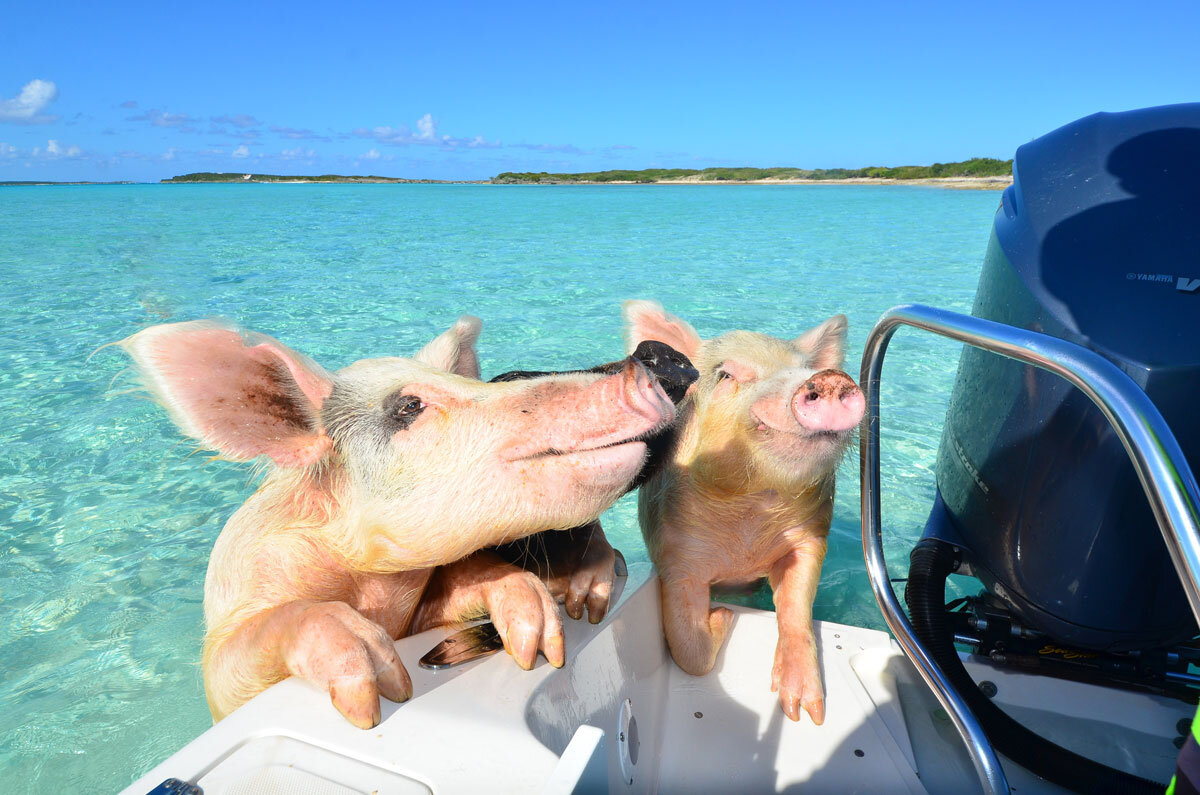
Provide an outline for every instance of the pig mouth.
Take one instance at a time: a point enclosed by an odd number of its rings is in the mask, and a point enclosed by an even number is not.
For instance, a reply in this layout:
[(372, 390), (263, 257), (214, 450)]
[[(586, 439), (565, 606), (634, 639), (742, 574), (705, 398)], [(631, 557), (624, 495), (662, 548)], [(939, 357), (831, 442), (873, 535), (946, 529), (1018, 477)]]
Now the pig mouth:
[(509, 461), (514, 463), (554, 458), (601, 453), (605, 451), (615, 451), (619, 448), (627, 448), (631, 452), (638, 448), (645, 449), (645, 441), (652, 433), (644, 433), (617, 441), (600, 443), (589, 446), (584, 446), (569, 448), (561, 448), (549, 447), (533, 452), (518, 451), (515, 455), (508, 457)]
[(797, 423), (792, 427), (780, 427), (776, 424), (767, 421), (752, 412), (751, 418), (756, 428), (760, 433), (771, 434), (785, 434), (798, 440), (804, 440), (823, 441), (833, 443), (838, 443), (843, 441), (853, 433), (855, 429), (839, 430), (810, 430), (805, 428)]

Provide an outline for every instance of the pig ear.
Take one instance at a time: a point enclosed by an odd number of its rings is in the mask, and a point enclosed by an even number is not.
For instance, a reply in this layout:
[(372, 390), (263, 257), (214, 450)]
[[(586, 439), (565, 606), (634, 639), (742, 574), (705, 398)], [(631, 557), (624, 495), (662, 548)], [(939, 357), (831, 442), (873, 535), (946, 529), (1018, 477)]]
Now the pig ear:
[(182, 431), (233, 460), (249, 460), (265, 454), (283, 467), (303, 467), (317, 462), (331, 449), (331, 442), (320, 426), (319, 409), (332, 390), (332, 378), (323, 368), (272, 338), (209, 321), (152, 326), (118, 343), (131, 355), (147, 387)]
[(839, 314), (832, 317), (793, 340), (793, 346), (804, 354), (807, 365), (815, 370), (834, 369), (841, 369), (845, 354), (845, 344), (848, 321), (844, 315)]
[(448, 372), (475, 379), (480, 379), (480, 367), (475, 349), (475, 345), (481, 329), (481, 322), (478, 318), (468, 315), (462, 315), (451, 328), (431, 341), (413, 358), (417, 361)]
[(667, 313), (659, 303), (645, 300), (630, 300), (623, 303), (623, 313), (625, 321), (626, 351), (630, 355), (642, 341), (653, 340), (662, 342), (672, 347), (694, 361), (702, 344), (702, 340), (693, 328), (685, 321)]

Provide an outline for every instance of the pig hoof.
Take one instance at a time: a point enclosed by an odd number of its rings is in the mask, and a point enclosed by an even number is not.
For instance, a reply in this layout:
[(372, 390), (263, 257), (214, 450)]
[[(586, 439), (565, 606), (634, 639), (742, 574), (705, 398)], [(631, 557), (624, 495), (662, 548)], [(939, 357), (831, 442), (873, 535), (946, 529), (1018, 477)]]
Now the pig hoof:
[(780, 705), (789, 719), (799, 722), (801, 709), (807, 712), (815, 725), (823, 724), (825, 717), (823, 690), (815, 655), (815, 645), (810, 644), (807, 648), (792, 653), (780, 647), (777, 651), (772, 673), (772, 690), (778, 693)]
[(526, 572), (515, 572), (500, 579), (487, 593), (487, 602), (490, 616), (508, 652), (522, 669), (531, 670), (540, 649), (552, 666), (561, 668), (565, 661), (563, 630), (556, 603), (543, 582), (533, 574)]
[(789, 719), (795, 722), (800, 721), (800, 708), (807, 712), (815, 726), (823, 725), (825, 716), (825, 709), (823, 697), (807, 693), (798, 694), (782, 688), (779, 693), (779, 698), (782, 709)]
[(411, 680), (395, 651), (394, 642), (384, 629), (342, 602), (320, 602), (307, 605), (300, 610), (289, 633), (283, 656), (289, 672), (327, 691), (335, 708), (355, 726), (366, 729), (377, 725), (380, 719), (380, 696), (398, 702), (408, 700), (412, 691)]
[(608, 611), (617, 567), (617, 551), (606, 543), (590, 544), (579, 566), (571, 577), (564, 604), (567, 614), (572, 618), (577, 620), (582, 619), (585, 605), (590, 623), (596, 624), (602, 620)]

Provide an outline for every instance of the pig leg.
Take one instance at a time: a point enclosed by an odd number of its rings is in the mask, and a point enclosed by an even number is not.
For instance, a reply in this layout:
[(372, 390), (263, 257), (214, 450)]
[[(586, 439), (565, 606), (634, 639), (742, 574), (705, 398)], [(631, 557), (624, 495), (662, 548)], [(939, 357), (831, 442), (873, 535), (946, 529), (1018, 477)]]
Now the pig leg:
[(571, 574), (564, 601), (565, 610), (570, 617), (577, 620), (582, 618), (585, 604), (588, 612), (589, 623), (596, 624), (603, 619), (608, 609), (615, 577), (616, 551), (608, 542), (598, 520), (584, 527), (590, 531), (590, 536), (585, 540), (581, 559)]
[(561, 668), (565, 661), (563, 630), (556, 603), (544, 583), (535, 575), (506, 562), (492, 552), (484, 551), (437, 569), (418, 607), (412, 630), (413, 634), (435, 626), (460, 623), (488, 615), (496, 627), (507, 651), (522, 669), (532, 669), (540, 648), (552, 666)]
[(577, 620), (583, 617), (585, 606), (591, 623), (599, 623), (608, 611), (615, 577), (618, 552), (608, 543), (598, 520), (570, 530), (545, 531), (493, 549), (503, 560), (539, 575), (556, 599), (563, 602), (568, 616)]
[(693, 580), (663, 580), (661, 594), (663, 620), (667, 643), (676, 664), (687, 673), (698, 676), (706, 675), (713, 667), (733, 616), (732, 611), (725, 607), (713, 608), (710, 603), (710, 583)]
[(772, 672), (772, 691), (778, 693), (782, 709), (791, 720), (798, 721), (801, 706), (817, 726), (822, 724), (826, 715), (812, 620), (812, 608), (819, 580), (820, 571), (827, 547), (826, 537), (813, 537), (804, 541), (794, 550), (774, 564), (770, 572), (770, 582), (773, 589), (779, 630), (779, 637)]
[(367, 729), (377, 725), (380, 719), (380, 695), (398, 703), (410, 698), (412, 690), (410, 678), (395, 651), (392, 638), (382, 627), (371, 621), (345, 603), (299, 600), (270, 608), (241, 623), (224, 641), (209, 642), (204, 665), (206, 689), (213, 714), (217, 720), (270, 684), (294, 674), (327, 691), (335, 708), (357, 727)]

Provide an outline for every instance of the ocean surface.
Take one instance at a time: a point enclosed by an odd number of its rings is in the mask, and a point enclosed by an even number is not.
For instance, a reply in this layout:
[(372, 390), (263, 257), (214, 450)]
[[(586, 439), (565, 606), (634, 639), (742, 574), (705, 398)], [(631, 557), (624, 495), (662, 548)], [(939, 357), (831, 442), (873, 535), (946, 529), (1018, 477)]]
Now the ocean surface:
[[(864, 336), (881, 313), (895, 304), (917, 301), (968, 312), (999, 194), (917, 187), (768, 186), (142, 185), (0, 188), (0, 711), (0, 774), (5, 792), (117, 791), (211, 724), (201, 682), (202, 588), (209, 551), (225, 520), (255, 488), (251, 468), (197, 454), (155, 405), (133, 393), (123, 352), (107, 345), (151, 324), (219, 316), (275, 336), (333, 369), (365, 357), (411, 355), (465, 312), (484, 319), (479, 349), (485, 378), (506, 370), (587, 367), (622, 355), (620, 301), (653, 297), (708, 336), (741, 327), (790, 338), (839, 311), (851, 319), (847, 370), (857, 378)], [(933, 496), (933, 461), (958, 355), (957, 345), (912, 330), (899, 332), (888, 358), (882, 388), (884, 515), (892, 567), (902, 573)], [(862, 566), (856, 454), (841, 467), (831, 544), (815, 606), (816, 618), (883, 628)], [(602, 520), (610, 538), (630, 559), (645, 560), (633, 498), (625, 497)]]

